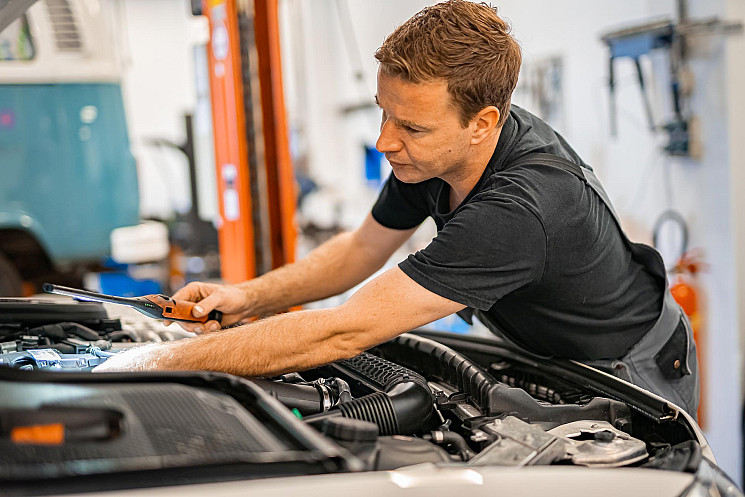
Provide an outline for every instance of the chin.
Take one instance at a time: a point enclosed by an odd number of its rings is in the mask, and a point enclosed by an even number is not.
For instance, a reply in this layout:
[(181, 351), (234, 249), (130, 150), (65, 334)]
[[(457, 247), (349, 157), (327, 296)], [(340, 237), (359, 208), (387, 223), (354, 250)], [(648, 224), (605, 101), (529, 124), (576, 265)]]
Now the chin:
[(419, 183), (429, 178), (424, 177), (415, 169), (411, 166), (400, 166), (396, 165), (398, 166), (393, 166), (393, 173), (397, 179), (405, 183)]

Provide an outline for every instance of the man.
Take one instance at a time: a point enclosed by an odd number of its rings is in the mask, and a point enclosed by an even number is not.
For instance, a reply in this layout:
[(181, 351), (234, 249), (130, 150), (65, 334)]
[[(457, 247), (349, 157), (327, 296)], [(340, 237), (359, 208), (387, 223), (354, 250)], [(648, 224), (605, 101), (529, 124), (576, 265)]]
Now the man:
[(433, 216), (439, 233), (428, 246), (366, 284), (345, 303), (335, 308), (283, 314), (217, 333), (219, 323), (184, 327), (203, 334), (191, 339), (139, 348), (110, 359), (99, 370), (138, 369), (217, 370), (245, 376), (273, 375), (305, 369), (352, 356), (402, 333), (458, 311), (468, 319), (473, 312), (488, 326), (533, 353), (583, 360), (658, 393), (694, 414), (699, 400), (695, 348), (687, 322), (670, 296), (661, 259), (652, 248), (631, 243), (622, 232), (604, 191), (591, 171), (558, 133), (533, 115), (509, 104), (521, 63), (520, 50), (507, 25), (486, 5), (454, 0), (424, 9), (393, 32), (375, 54), (379, 65), (376, 99), (383, 112), (378, 147), (394, 169), (372, 210), (358, 230), (335, 237), (299, 261), (237, 286), (191, 283), (173, 297), (199, 303), (193, 313), (199, 317), (216, 308), (224, 313), (223, 326), (341, 293), (374, 274), (427, 216)]

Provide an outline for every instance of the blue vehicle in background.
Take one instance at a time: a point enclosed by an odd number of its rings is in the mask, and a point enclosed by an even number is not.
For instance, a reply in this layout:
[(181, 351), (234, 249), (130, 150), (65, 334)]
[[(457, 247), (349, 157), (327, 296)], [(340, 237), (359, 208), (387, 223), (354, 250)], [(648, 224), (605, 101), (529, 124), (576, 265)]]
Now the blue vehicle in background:
[(111, 253), (109, 234), (114, 228), (138, 224), (139, 220), (139, 201), (136, 164), (130, 149), (121, 88), (122, 71), (116, 48), (100, 9), (93, 9), (93, 4), (64, 0), (44, 0), (36, 3), (0, 33), (0, 296), (35, 292), (39, 282), (53, 273), (69, 272), (88, 263), (95, 263)]

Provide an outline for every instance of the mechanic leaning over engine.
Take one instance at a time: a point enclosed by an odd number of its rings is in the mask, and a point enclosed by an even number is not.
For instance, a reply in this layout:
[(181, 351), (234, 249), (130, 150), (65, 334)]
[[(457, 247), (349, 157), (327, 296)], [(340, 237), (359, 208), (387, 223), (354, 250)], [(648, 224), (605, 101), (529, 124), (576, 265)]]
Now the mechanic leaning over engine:
[(535, 354), (584, 361), (669, 399), (695, 416), (699, 398), (696, 352), (689, 323), (668, 290), (665, 268), (657, 251), (630, 241), (621, 229), (613, 207), (593, 171), (555, 130), (525, 109), (509, 105), (521, 65), (521, 49), (495, 8), (462, 0), (454, 0), (427, 7), (396, 29), (374, 54), (379, 63), (376, 100), (383, 112), (377, 149), (385, 154), (393, 169), (369, 215), (355, 231), (336, 236), (299, 261), (235, 286), (192, 282), (173, 296), (198, 303), (193, 312), (199, 318), (215, 308), (225, 313), (223, 326), (345, 292), (375, 273), (429, 215), (436, 221), (438, 233), (429, 245), (367, 283), (346, 302), (334, 308), (286, 313), (219, 332), (219, 322), (181, 326), (201, 334), (195, 338), (137, 348), (109, 360), (97, 370), (214, 370), (245, 376), (273, 375), (300, 370), (351, 357), (397, 335), (456, 312), (469, 321), (474, 314), (494, 332)]

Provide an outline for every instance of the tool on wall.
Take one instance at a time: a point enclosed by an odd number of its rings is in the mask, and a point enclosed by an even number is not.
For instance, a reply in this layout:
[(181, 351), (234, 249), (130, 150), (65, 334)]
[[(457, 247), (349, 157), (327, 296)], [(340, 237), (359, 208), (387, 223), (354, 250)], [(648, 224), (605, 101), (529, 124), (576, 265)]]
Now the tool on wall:
[[(693, 119), (686, 105), (686, 98), (691, 91), (690, 76), (686, 69), (687, 49), (691, 37), (706, 34), (728, 34), (741, 33), (743, 29), (742, 23), (719, 20), (718, 18), (688, 19), (686, 0), (678, 0), (678, 22), (666, 19), (643, 24), (607, 33), (600, 38), (609, 46), (609, 79), (611, 134), (616, 135), (616, 117), (614, 63), (616, 59), (629, 57), (634, 61), (645, 110), (650, 128), (654, 132), (661, 129), (668, 134), (668, 142), (665, 149), (669, 155), (680, 156), (694, 156), (698, 153), (691, 139)], [(646, 85), (641, 63), (641, 57), (649, 55), (654, 49), (668, 51), (670, 78), (670, 90), (674, 115), (670, 121), (661, 125), (656, 124), (647, 92)]]

